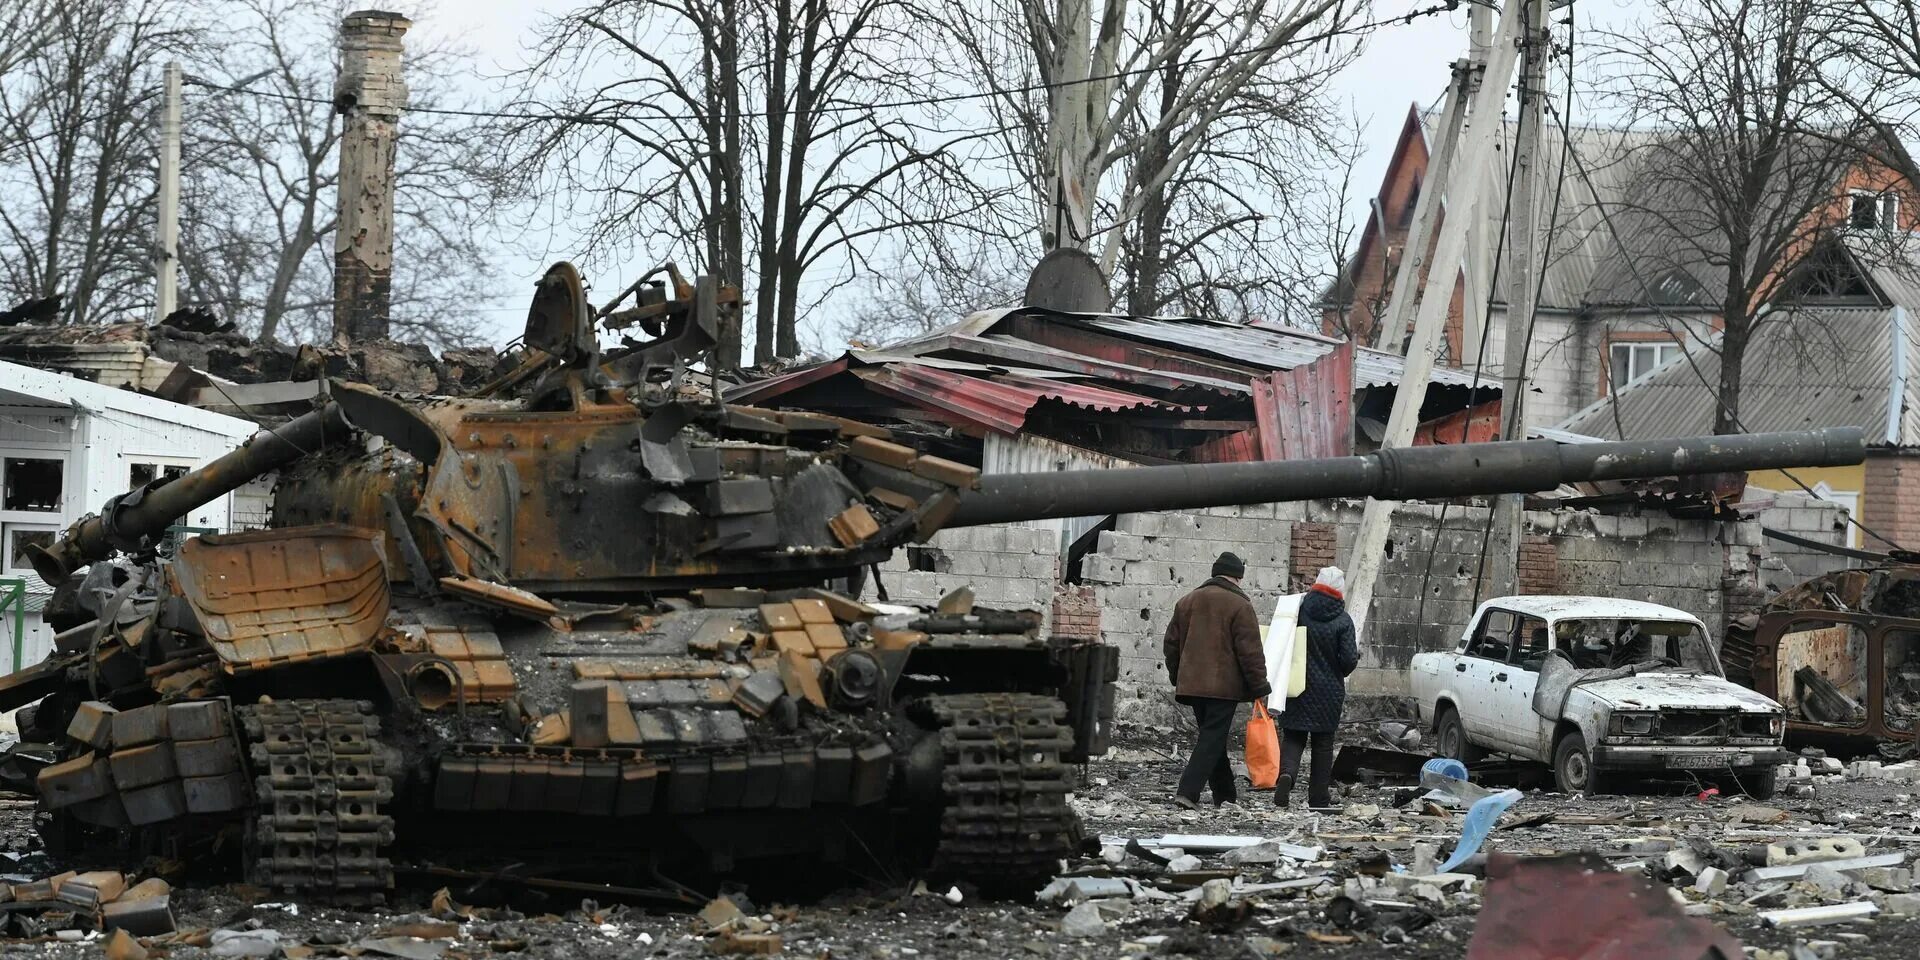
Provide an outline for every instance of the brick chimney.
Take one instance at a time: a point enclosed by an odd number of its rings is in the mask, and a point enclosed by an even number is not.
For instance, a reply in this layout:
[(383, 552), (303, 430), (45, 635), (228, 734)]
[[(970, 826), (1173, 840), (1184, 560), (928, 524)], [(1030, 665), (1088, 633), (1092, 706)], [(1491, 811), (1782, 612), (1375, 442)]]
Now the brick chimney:
[(364, 9), (343, 17), (340, 40), (342, 55), (334, 93), (335, 110), (344, 117), (340, 145), (339, 195), (335, 263), (334, 339), (352, 342), (388, 338), (390, 286), (394, 229), (394, 180), (397, 122), (409, 96), (402, 67), (403, 37), (412, 22), (399, 14)]

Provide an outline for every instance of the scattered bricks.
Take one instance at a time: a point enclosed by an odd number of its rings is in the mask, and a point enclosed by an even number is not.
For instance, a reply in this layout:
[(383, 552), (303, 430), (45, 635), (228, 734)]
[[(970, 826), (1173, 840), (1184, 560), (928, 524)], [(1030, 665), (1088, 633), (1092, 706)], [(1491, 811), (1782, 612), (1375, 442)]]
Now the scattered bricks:
[(538, 746), (562, 745), (568, 743), (571, 736), (569, 714), (566, 710), (558, 713), (545, 715), (533, 722), (528, 741)]
[(110, 705), (97, 701), (88, 701), (80, 704), (67, 730), (67, 736), (99, 750), (106, 750), (112, 743), (113, 717), (117, 711)]
[(732, 702), (744, 712), (753, 717), (763, 716), (785, 693), (785, 685), (778, 673), (771, 671), (756, 671), (738, 684), (734, 691)]
[(171, 779), (176, 776), (177, 770), (170, 745), (165, 743), (151, 743), (146, 745), (118, 750), (110, 757), (115, 784), (123, 791), (139, 787), (144, 787)]
[(125, 898), (106, 905), (102, 910), (102, 925), (108, 930), (122, 930), (135, 936), (156, 936), (174, 932), (175, 920), (170, 908), (170, 894), (163, 893), (137, 899)]
[(161, 822), (183, 816), (188, 813), (183, 788), (178, 780), (170, 780), (161, 783), (120, 792), (129, 822), (134, 825), (143, 825)]
[(973, 488), (980, 475), (980, 469), (935, 456), (926, 455), (916, 458), (911, 467), (911, 472), (918, 476), (950, 486), (962, 488)]
[(1767, 866), (1784, 866), (1863, 857), (1865, 853), (1864, 847), (1857, 839), (1834, 837), (1811, 839), (1770, 844), (1767, 849)]
[(855, 547), (865, 542), (879, 532), (878, 523), (864, 504), (856, 503), (828, 521), (829, 530), (844, 547)]
[(118, 898), (126, 888), (126, 879), (123, 874), (113, 871), (93, 871), (76, 875), (62, 884), (56, 896), (58, 900), (76, 905), (89, 912), (97, 911), (102, 905)]
[(918, 456), (917, 451), (910, 447), (871, 437), (861, 436), (853, 439), (848, 445), (848, 452), (853, 457), (885, 466), (906, 470), (910, 470)]
[(806, 632), (799, 629), (775, 630), (772, 636), (773, 649), (782, 655), (791, 654), (801, 656), (815, 656), (815, 649)]
[(824, 600), (803, 598), (791, 601), (790, 605), (803, 625), (834, 624), (835, 616)]
[(211, 739), (187, 741), (174, 741), (172, 746), (175, 767), (179, 775), (185, 777), (203, 777), (223, 775), (240, 769), (238, 751), (231, 738), (222, 736)]
[(848, 642), (840, 626), (836, 623), (827, 623), (808, 623), (805, 632), (817, 655), (824, 660), (847, 648)]
[(177, 740), (204, 740), (224, 736), (228, 733), (226, 704), (219, 701), (198, 701), (170, 704), (167, 709), (167, 725), (170, 736)]
[(571, 685), (569, 693), (569, 709), (573, 746), (587, 748), (610, 746), (608, 710), (612, 685), (605, 682), (583, 681)]
[(36, 778), (37, 791), (48, 809), (56, 809), (101, 798), (113, 790), (113, 779), (108, 759), (89, 752), (78, 757), (41, 769)]
[(766, 603), (760, 605), (759, 611), (766, 628), (771, 631), (798, 630), (803, 627), (803, 623), (795, 607), (788, 603)]
[(1716, 867), (1704, 867), (1696, 878), (1692, 888), (1697, 892), (1708, 897), (1716, 897), (1724, 893), (1727, 887), (1728, 875), (1726, 871)]
[(219, 813), (242, 809), (248, 805), (249, 798), (246, 777), (236, 771), (220, 776), (186, 778), (182, 781), (188, 810), (193, 813)]
[(114, 716), (113, 743), (119, 748), (134, 747), (158, 742), (168, 737), (168, 713), (165, 705), (153, 704), (147, 706), (121, 711)]

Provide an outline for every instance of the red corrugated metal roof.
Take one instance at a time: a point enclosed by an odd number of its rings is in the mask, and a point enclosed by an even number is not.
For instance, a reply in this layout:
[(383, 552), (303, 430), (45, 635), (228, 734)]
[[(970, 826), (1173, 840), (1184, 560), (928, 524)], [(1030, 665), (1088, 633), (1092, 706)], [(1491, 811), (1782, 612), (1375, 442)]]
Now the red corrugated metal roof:
[(919, 404), (944, 410), (963, 420), (1008, 436), (1019, 432), (1035, 404), (1050, 399), (1091, 410), (1116, 411), (1143, 409), (1180, 413), (1194, 409), (1108, 388), (1004, 374), (982, 378), (912, 363), (901, 362), (853, 370), (855, 375), (879, 390)]

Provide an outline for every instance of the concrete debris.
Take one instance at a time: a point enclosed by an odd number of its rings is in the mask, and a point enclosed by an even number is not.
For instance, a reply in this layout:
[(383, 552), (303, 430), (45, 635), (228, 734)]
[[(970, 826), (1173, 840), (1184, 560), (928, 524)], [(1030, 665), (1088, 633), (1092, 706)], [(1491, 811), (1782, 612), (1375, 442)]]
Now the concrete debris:
[(1204, 865), (1198, 856), (1190, 854), (1184, 854), (1170, 860), (1166, 865), (1166, 870), (1171, 873), (1188, 873), (1201, 869)]
[(1816, 863), (1838, 871), (1850, 871), (1868, 868), (1897, 867), (1907, 861), (1904, 853), (1891, 853), (1811, 862), (1784, 866), (1768, 866), (1747, 871), (1742, 877), (1744, 883), (1758, 883), (1802, 878)]
[(1697, 873), (1693, 886), (1694, 890), (1704, 896), (1711, 897), (1716, 897), (1726, 892), (1729, 876), (1726, 871), (1716, 867), (1705, 867)]
[(1106, 920), (1094, 902), (1083, 902), (1072, 908), (1061, 921), (1061, 932), (1067, 936), (1077, 938), (1088, 938), (1100, 935), (1106, 928)]
[(1766, 865), (1772, 867), (1804, 864), (1825, 861), (1853, 859), (1864, 856), (1864, 848), (1858, 840), (1844, 837), (1829, 837), (1771, 844), (1767, 848)]
[(250, 930), (217, 930), (212, 932), (208, 949), (210, 955), (218, 957), (246, 957), (263, 958), (273, 956), (281, 950), (281, 934), (275, 930), (263, 928)]
[(1870, 900), (1848, 903), (1767, 911), (1758, 914), (1765, 925), (1778, 928), (1831, 924), (1871, 918), (1879, 914), (1880, 908)]

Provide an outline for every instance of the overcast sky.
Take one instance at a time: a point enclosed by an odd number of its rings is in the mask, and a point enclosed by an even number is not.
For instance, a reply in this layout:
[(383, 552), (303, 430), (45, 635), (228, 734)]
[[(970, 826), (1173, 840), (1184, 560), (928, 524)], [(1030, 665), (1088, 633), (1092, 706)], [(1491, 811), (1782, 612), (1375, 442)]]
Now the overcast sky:
[[(1340, 76), (1335, 86), (1367, 126), (1366, 149), (1357, 163), (1348, 214), (1357, 222), (1364, 220), (1367, 201), (1376, 191), (1401, 122), (1410, 104), (1433, 105), (1445, 88), (1449, 64), (1466, 51), (1469, 16), (1463, 3), (1460, 10), (1380, 28), (1370, 37), (1358, 61)], [(485, 77), (498, 75), (525, 63), (525, 40), (546, 17), (574, 6), (567, 0), (460, 0), (424, 17), (417, 30), (456, 37), (476, 50), (478, 75), (473, 81), (474, 99), (491, 104), (503, 101), (507, 93)], [(525, 295), (550, 260), (571, 256), (571, 239), (564, 229), (541, 224), (501, 237), (496, 288), (507, 293), (485, 307), (499, 343), (519, 334)], [(1642, 0), (1578, 0), (1578, 29), (1621, 27), (1639, 17)], [(1432, 5), (1431, 0), (1376, 0), (1377, 20)], [(595, 287), (617, 289), (631, 278), (602, 277)], [(1565, 9), (1554, 13), (1557, 35), (1564, 36)], [(648, 265), (632, 264), (629, 268), (643, 271)]]

